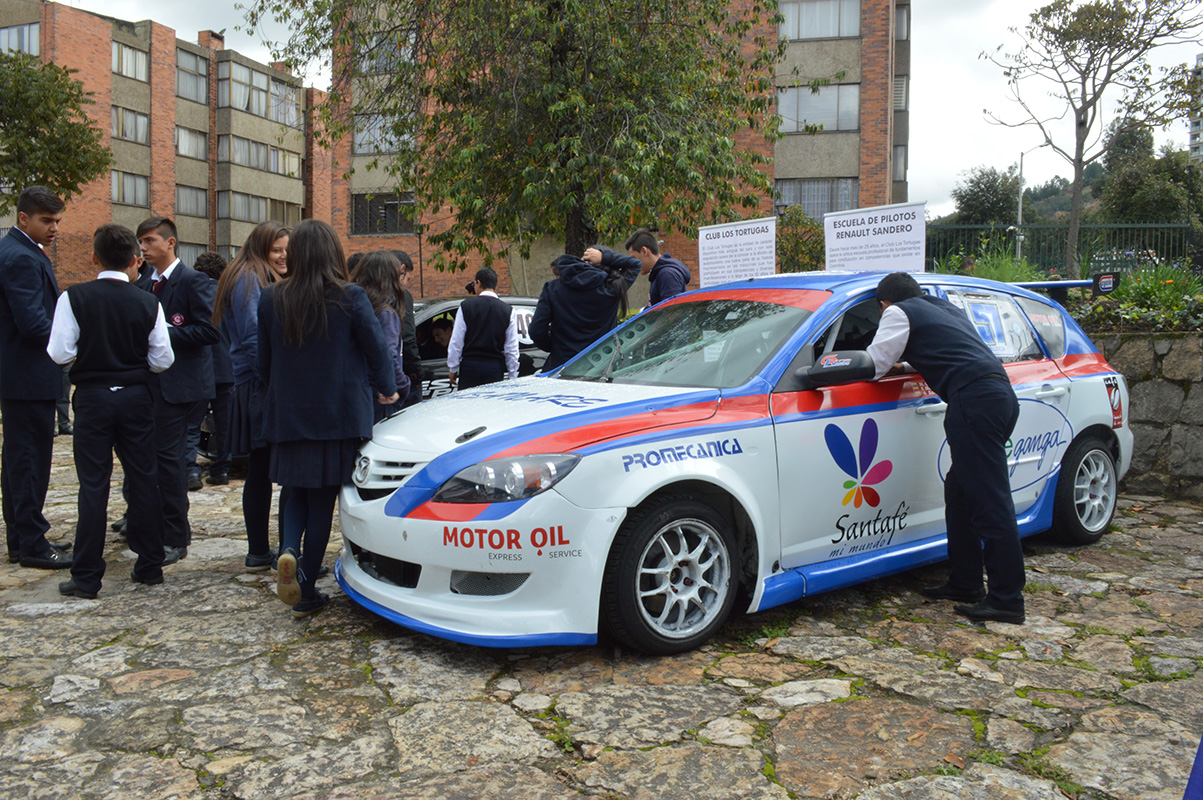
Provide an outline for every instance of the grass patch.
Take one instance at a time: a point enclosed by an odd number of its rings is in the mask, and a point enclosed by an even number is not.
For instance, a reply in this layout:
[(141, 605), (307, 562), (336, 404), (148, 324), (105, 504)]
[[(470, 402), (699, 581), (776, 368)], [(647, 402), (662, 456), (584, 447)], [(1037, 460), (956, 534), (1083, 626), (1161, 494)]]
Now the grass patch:
[(1006, 766), (1008, 756), (1000, 751), (983, 749), (969, 752), (969, 757), (979, 762), (989, 764), (996, 766)]
[(1029, 756), (1020, 755), (1019, 759), (1022, 766), (1029, 773), (1054, 782), (1065, 793), (1071, 797), (1077, 797), (1085, 788), (1073, 782), (1068, 772), (1063, 768), (1050, 763), (1035, 755)]

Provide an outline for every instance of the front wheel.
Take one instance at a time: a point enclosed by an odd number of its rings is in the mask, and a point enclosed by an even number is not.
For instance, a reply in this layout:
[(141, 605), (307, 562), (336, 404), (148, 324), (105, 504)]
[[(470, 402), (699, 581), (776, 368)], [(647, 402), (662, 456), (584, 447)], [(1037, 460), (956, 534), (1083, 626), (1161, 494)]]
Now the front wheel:
[(1062, 542), (1075, 545), (1093, 544), (1099, 540), (1108, 528), (1116, 508), (1118, 488), (1114, 457), (1105, 444), (1095, 438), (1083, 438), (1072, 443), (1063, 459), (1056, 489), (1053, 534)]
[(604, 624), (617, 639), (635, 649), (657, 655), (685, 652), (705, 643), (726, 620), (734, 604), (738, 571), (736, 543), (729, 522), (708, 505), (682, 498), (673, 498), (630, 514), (617, 535), (605, 571), (601, 609)]

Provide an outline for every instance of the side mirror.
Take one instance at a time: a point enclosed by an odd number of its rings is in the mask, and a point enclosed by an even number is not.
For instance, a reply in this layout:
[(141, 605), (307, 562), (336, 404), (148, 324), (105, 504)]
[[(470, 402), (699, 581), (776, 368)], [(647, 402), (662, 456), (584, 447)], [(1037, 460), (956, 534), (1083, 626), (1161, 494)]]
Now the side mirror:
[(873, 380), (876, 373), (876, 366), (867, 351), (834, 351), (821, 356), (812, 366), (800, 368), (795, 372), (795, 376), (802, 389), (812, 389), (818, 387), (836, 385), (859, 381)]

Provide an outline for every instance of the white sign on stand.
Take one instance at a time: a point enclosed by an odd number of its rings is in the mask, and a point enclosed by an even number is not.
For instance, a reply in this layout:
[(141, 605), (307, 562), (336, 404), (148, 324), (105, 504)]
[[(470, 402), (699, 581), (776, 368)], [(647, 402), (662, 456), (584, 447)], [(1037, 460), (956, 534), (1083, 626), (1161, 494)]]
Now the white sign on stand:
[(700, 228), (698, 248), (699, 284), (701, 288), (728, 282), (772, 275), (776, 272), (775, 240), (776, 217), (768, 217)]
[(842, 271), (925, 272), (925, 254), (926, 224), (925, 203), (899, 204), (824, 214), (823, 218), (826, 250), (825, 269)]

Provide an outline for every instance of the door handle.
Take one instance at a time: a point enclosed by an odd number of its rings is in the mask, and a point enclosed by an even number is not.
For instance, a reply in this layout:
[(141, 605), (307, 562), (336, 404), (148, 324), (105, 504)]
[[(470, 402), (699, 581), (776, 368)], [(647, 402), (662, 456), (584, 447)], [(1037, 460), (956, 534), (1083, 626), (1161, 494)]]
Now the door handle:
[(927, 416), (935, 416), (943, 414), (947, 409), (947, 403), (941, 402), (936, 403), (930, 403), (922, 405), (916, 408), (916, 414)]
[(1046, 385), (1036, 392), (1033, 396), (1037, 399), (1044, 399), (1065, 396), (1069, 393), (1068, 387), (1054, 387)]

